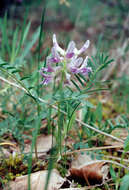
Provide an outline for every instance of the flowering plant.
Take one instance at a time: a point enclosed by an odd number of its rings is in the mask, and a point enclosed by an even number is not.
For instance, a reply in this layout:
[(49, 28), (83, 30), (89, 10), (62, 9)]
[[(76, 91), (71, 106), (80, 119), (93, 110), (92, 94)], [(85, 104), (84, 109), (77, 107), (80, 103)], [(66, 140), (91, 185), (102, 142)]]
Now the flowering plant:
[(55, 33), (53, 36), (53, 46), (51, 50), (51, 55), (48, 56), (46, 60), (46, 65), (45, 67), (41, 69), (41, 74), (43, 77), (44, 78), (42, 83), (45, 85), (46, 85), (54, 80), (53, 79), (61, 74), (62, 74), (62, 82), (64, 81), (65, 84), (70, 84), (71, 74), (79, 74), (79, 73), (85, 76), (88, 76), (88, 73), (92, 71), (91, 67), (89, 67), (87, 66), (88, 60), (88, 56), (84, 59), (84, 61), (82, 57), (78, 57), (83, 53), (84, 53), (89, 46), (90, 45), (90, 41), (88, 39), (85, 43), (82, 47), (82, 48), (78, 50), (74, 41), (70, 41), (69, 43), (66, 51), (60, 47), (57, 41)]

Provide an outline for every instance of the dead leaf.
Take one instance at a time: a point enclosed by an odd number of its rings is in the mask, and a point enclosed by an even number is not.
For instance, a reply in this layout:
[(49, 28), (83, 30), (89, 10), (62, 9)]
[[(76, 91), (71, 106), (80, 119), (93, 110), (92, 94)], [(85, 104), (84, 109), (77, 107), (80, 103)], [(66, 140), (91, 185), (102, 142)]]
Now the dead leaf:
[(92, 160), (89, 155), (84, 154), (84, 155), (79, 154), (79, 155), (74, 162), (73, 160), (72, 167), (70, 169), (71, 176), (78, 178), (86, 179), (85, 180), (89, 186), (91, 184), (96, 184), (104, 182), (108, 177), (109, 169), (109, 167), (107, 163), (103, 161), (99, 160)]
[[(37, 142), (36, 143), (38, 155), (38, 157), (40, 157), (50, 150), (52, 146), (52, 135), (46, 135), (48, 136), (42, 135), (41, 135), (37, 137)], [(29, 142), (29, 143), (25, 145), (24, 153), (29, 153), (31, 150), (31, 142)], [(35, 154), (32, 155), (35, 156)]]
[[(46, 179), (48, 171), (46, 169), (45, 171), (41, 171), (31, 174), (31, 190), (44, 190), (46, 182)], [(28, 175), (24, 175), (26, 176), (17, 177), (15, 180), (15, 181), (9, 183), (8, 188), (6, 185), (5, 190), (27, 190), (28, 188)], [(64, 182), (65, 180), (59, 175), (58, 171), (54, 169), (51, 174), (48, 187), (48, 190), (56, 190), (60, 188)]]
[[(128, 134), (128, 133), (127, 129), (122, 128), (118, 128), (114, 130), (113, 131), (111, 134), (117, 137), (123, 139), (121, 140), (125, 140), (127, 138)], [(107, 137), (105, 140), (104, 145), (112, 145), (112, 146), (116, 145), (121, 147), (122, 143), (117, 141), (112, 140), (112, 139)]]

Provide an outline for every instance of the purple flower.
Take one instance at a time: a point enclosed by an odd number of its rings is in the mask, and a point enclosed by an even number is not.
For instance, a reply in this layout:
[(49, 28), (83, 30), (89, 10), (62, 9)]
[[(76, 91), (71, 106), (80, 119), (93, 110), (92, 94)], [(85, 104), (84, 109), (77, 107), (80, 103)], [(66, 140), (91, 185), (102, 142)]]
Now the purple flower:
[(41, 83), (44, 85), (46, 85), (51, 82), (53, 78), (52, 75), (48, 75), (48, 74), (41, 73), (44, 78), (43, 82)]
[(85, 52), (88, 48), (90, 44), (90, 41), (88, 39), (84, 44), (80, 50), (75, 49), (75, 54), (79, 55)]
[(53, 46), (51, 50), (51, 54), (47, 57), (46, 63), (46, 67), (41, 69), (41, 74), (43, 77), (43, 84), (46, 85), (52, 81), (52, 79), (58, 76), (60, 76), (60, 73), (65, 73), (65, 79), (64, 83), (66, 84), (70, 84), (71, 74), (82, 74), (86, 76), (88, 75), (88, 73), (92, 71), (91, 67), (87, 67), (88, 59), (88, 55), (83, 61), (83, 58), (81, 57), (77, 57), (81, 54), (84, 53), (89, 46), (90, 45), (90, 41), (88, 40), (86, 41), (80, 50), (77, 49), (74, 41), (69, 42), (68, 46), (66, 50), (66, 51), (60, 47), (57, 41), (56, 36), (54, 33), (53, 38)]
[(54, 72), (54, 70), (48, 63), (47, 67), (42, 68), (41, 71), (46, 72)]
[(52, 63), (57, 63), (61, 61), (61, 58), (57, 51), (55, 47), (53, 47), (51, 51), (51, 55), (47, 57), (47, 64)]
[(93, 70), (89, 67), (87, 67), (88, 57), (88, 55), (83, 62), (83, 58), (79, 57), (81, 58), (73, 59), (69, 65), (69, 69), (73, 74), (77, 74), (80, 73), (84, 75), (86, 75)]
[(57, 35), (53, 34), (53, 45), (58, 52), (63, 56), (65, 55), (65, 51), (60, 47), (57, 41), (56, 36)]
[[(44, 79), (42, 83), (42, 84), (46, 85), (52, 81), (53, 77), (52, 72), (53, 74), (54, 70), (48, 63), (47, 67), (42, 68), (40, 72), (40, 73), (43, 77)], [(47, 73), (47, 74), (46, 75), (46, 73)]]
[(77, 58), (73, 58), (69, 64), (68, 67), (70, 71), (74, 74), (80, 73), (79, 72), (79, 68), (83, 61), (83, 58), (81, 57)]
[(75, 55), (74, 51), (75, 47), (75, 42), (73, 41), (71, 41), (68, 46), (67, 50), (66, 51), (66, 58), (70, 58), (69, 59), (73, 57)]

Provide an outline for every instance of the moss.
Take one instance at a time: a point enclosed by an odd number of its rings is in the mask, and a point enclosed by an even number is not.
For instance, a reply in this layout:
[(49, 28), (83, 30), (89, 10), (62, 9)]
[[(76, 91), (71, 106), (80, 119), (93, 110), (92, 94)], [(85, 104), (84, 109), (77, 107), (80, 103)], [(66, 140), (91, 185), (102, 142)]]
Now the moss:
[(17, 153), (15, 156), (11, 155), (9, 156), (11, 157), (1, 160), (0, 165), (0, 176), (2, 176), (2, 183), (4, 184), (11, 180), (13, 180), (18, 176), (22, 175), (21, 171), (24, 170), (24, 172), (26, 171), (27, 173), (27, 169), (26, 165), (25, 167), (23, 163), (24, 155), (20, 155), (20, 157)]
[(69, 158), (65, 156), (61, 156), (63, 157), (61, 158), (60, 162), (58, 162), (55, 166), (63, 178), (64, 177), (65, 177), (68, 171), (69, 167)]
[(15, 175), (11, 172), (9, 172), (6, 176), (7, 179), (10, 180), (11, 180), (15, 179)]

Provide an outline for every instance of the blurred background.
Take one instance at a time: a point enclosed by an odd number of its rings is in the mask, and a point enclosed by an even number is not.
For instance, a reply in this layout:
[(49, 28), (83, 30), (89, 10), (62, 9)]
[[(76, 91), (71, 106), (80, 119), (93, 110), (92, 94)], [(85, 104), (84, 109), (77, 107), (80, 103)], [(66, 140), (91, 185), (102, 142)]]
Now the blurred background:
[[(80, 43), (88, 39), (92, 40), (92, 45), (96, 44), (97, 46), (98, 41), (102, 40), (101, 47), (103, 51), (107, 51), (111, 49), (118, 49), (119, 45), (122, 54), (122, 48), (124, 44), (125, 40), (127, 40), (129, 36), (129, 0), (47, 0), (49, 1), (41, 0), (0, 0), (0, 16), (3, 17), (7, 13), (9, 19), (13, 21), (14, 23), (21, 24), (27, 11), (28, 13), (28, 21), (32, 21), (31, 28), (32, 32), (40, 25), (41, 21), (41, 17), (44, 6), (46, 6), (45, 25), (45, 31), (47, 31), (47, 35), (51, 35), (54, 33), (58, 33), (58, 36), (63, 35), (66, 43), (69, 39), (78, 40)], [(96, 47), (92, 47), (94, 52)]]

